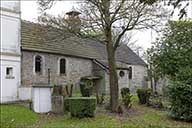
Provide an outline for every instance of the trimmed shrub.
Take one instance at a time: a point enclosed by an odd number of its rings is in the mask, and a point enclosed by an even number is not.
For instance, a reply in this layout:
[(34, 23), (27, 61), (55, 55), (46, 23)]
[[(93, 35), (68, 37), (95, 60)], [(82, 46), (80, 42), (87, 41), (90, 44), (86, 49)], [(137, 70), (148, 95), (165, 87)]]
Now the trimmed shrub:
[(84, 118), (85, 117), (94, 117), (95, 112), (96, 108), (96, 98), (94, 97), (70, 97), (72, 98), (67, 98), (69, 103), (69, 110), (71, 114), (72, 117)]
[(64, 98), (64, 111), (70, 112), (69, 111), (69, 98)]
[(131, 100), (132, 94), (131, 96), (129, 88), (123, 88), (121, 89), (121, 93), (123, 104), (124, 104), (126, 108), (130, 108), (131, 106)]
[(188, 84), (183, 82), (178, 81), (174, 81), (168, 86), (169, 98), (171, 103), (171, 107), (169, 115), (173, 118), (188, 121), (192, 121), (192, 84)]
[(140, 105), (141, 104), (144, 104), (149, 103), (149, 99), (152, 92), (152, 90), (148, 88), (145, 88), (141, 89), (137, 89), (137, 93), (139, 100)]

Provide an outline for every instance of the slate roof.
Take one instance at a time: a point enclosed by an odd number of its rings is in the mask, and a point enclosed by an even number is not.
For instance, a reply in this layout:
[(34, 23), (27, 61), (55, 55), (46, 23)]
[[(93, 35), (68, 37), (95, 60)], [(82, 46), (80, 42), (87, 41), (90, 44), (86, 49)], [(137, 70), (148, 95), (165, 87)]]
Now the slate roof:
[[(116, 55), (116, 61), (132, 65), (146, 65), (146, 63), (134, 52), (126, 45), (121, 45), (117, 48)], [(93, 39), (92, 40), (90, 39), (85, 39), (84, 43), (85, 43), (97, 50), (97, 53), (102, 57), (98, 58), (98, 62), (99, 61), (107, 66), (108, 65), (106, 59), (107, 61), (107, 55), (106, 46), (100, 42)]]
[[(22, 50), (28, 50), (32, 51), (45, 52), (57, 54), (63, 54), (63, 55), (79, 57), (91, 59), (95, 59), (101, 62), (106, 61), (107, 59), (107, 54), (106, 50), (105, 45), (93, 39), (81, 38), (75, 36), (68, 32), (63, 33), (63, 30), (60, 30), (55, 28), (33, 23), (32, 22), (22, 21), (21, 28), (21, 42)], [(116, 60), (123, 63), (135, 65), (146, 65), (146, 63), (128, 47), (125, 44), (117, 48), (116, 56)], [(62, 38), (57, 38), (60, 37)]]
[[(63, 30), (62, 32), (58, 29), (56, 29), (52, 27), (43, 26), (38, 24), (35, 24), (30, 22), (22, 21), (21, 28), (21, 44), (22, 50), (28, 50), (42, 52), (46, 52), (50, 53), (61, 54), (71, 56), (87, 58), (91, 59), (95, 59), (100, 57), (100, 55), (91, 47), (82, 43), (83, 41), (82, 39), (75, 36), (67, 32), (63, 34)], [(60, 37), (62, 38), (57, 38)]]

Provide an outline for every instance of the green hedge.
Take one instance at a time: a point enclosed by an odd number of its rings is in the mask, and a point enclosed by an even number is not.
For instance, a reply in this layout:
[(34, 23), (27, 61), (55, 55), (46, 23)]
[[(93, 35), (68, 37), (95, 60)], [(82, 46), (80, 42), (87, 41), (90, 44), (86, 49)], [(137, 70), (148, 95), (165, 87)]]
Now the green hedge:
[(149, 99), (152, 92), (152, 90), (148, 88), (144, 88), (142, 89), (138, 89), (137, 91), (138, 99), (139, 97), (139, 102), (140, 104), (144, 104), (149, 103)]
[(87, 117), (94, 117), (96, 106), (96, 98), (94, 97), (70, 97), (72, 98), (67, 98), (67, 102), (69, 103), (69, 110), (71, 114), (72, 117), (76, 117), (80, 118)]
[(168, 87), (169, 97), (171, 104), (171, 108), (170, 113), (169, 115), (174, 118), (177, 119), (188, 121), (192, 121), (192, 83), (190, 84), (185, 83), (180, 81), (173, 81)]
[(70, 112), (69, 111), (69, 98), (64, 98), (64, 111)]

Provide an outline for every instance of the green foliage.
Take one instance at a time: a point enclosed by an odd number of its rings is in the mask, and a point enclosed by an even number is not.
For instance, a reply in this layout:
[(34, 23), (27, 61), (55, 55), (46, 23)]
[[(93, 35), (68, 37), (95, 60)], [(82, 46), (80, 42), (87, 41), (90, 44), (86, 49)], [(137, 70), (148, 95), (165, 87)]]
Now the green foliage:
[(131, 103), (132, 94), (131, 96), (130, 92), (129, 88), (123, 88), (121, 89), (121, 93), (123, 104), (126, 106), (124, 107), (130, 108), (132, 104)]
[[(42, 115), (36, 114), (22, 107), (15, 106), (1, 105), (0, 107), (1, 111), (0, 112), (1, 113), (0, 120), (1, 118), (0, 127), (3, 128), (40, 128), (38, 127), (45, 128), (174, 128), (191, 128), (191, 124), (190, 122), (176, 121), (168, 118), (167, 116), (167, 112), (150, 108), (142, 105), (138, 105), (137, 102), (137, 96), (133, 96), (133, 98), (135, 102), (133, 103), (135, 112), (134, 116), (130, 116), (133, 114), (128, 115), (128, 119), (127, 117), (119, 116), (112, 115), (108, 113), (107, 115), (102, 109), (102, 111), (97, 113), (97, 115), (93, 118), (84, 118), (80, 119), (76, 118), (73, 118), (68, 114), (63, 115), (65, 116), (44, 114)], [(11, 119), (14, 119), (13, 125), (9, 125), (7, 124), (11, 124)], [(35, 115), (35, 120), (37, 121), (34, 121), (34, 117), (31, 115)], [(4, 108), (4, 107), (9, 108), (9, 110), (5, 109)], [(103, 108), (99, 108), (99, 110), (101, 109)], [(38, 121), (36, 120), (39, 119)], [(119, 120), (122, 119), (124, 120)]]
[(168, 87), (170, 102), (171, 100), (171, 105), (170, 116), (176, 119), (179, 119), (187, 121), (192, 121), (192, 90), (192, 83), (188, 84), (183, 82), (177, 81), (173, 81)]
[(76, 117), (80, 118), (87, 117), (94, 117), (94, 115), (96, 107), (96, 98), (94, 97), (70, 97), (72, 98), (68, 98), (69, 106), (69, 110), (71, 114), (72, 117)]
[(5, 128), (6, 126), (6, 128), (25, 127), (33, 124), (37, 122), (38, 118), (38, 115), (27, 109), (23, 107), (17, 106), (11, 106), (5, 105), (1, 105), (0, 108), (0, 126), (1, 128)]
[(156, 71), (164, 75), (168, 76), (168, 77), (171, 81), (171, 83), (168, 88), (168, 92), (169, 98), (171, 102), (171, 107), (170, 116), (177, 119), (188, 120), (186, 121), (191, 120), (192, 116), (191, 108), (192, 100), (190, 97), (192, 97), (192, 91), (191, 93), (192, 87), (192, 49), (192, 21), (173, 21), (169, 23), (167, 27), (164, 31), (163, 37), (161, 39), (157, 40), (156, 44), (149, 50), (150, 56), (150, 61), (157, 70)]
[[(171, 119), (167, 117), (167, 111), (162, 110), (158, 110), (142, 105), (137, 104), (138, 100), (137, 96), (133, 96), (134, 103), (133, 101), (133, 103), (135, 115), (133, 112), (129, 113), (128, 118), (121, 115), (106, 113), (107, 112), (103, 110), (105, 108), (99, 107), (96, 116), (93, 118), (84, 118), (80, 119), (76, 118), (72, 118), (68, 115), (60, 116), (49, 120), (41, 127), (52, 128), (52, 127), (59, 128), (109, 128), (191, 128), (191, 123), (187, 122), (180, 121), (176, 121)], [(134, 114), (133, 116), (131, 115)]]
[(162, 97), (162, 96), (156, 93), (157, 94), (152, 94), (149, 99), (149, 103), (146, 105), (151, 106), (155, 108), (163, 108)]
[(80, 86), (80, 90), (83, 97), (90, 97), (92, 95), (93, 89), (93, 81), (85, 78), (81, 78)]
[(101, 104), (100, 105), (104, 103), (105, 97), (105, 93), (100, 94), (102, 95), (97, 94), (97, 104)]
[(177, 74), (176, 75), (175, 80), (180, 81), (181, 81), (187, 84), (191, 84), (192, 82), (192, 65), (191, 67), (189, 66), (188, 66), (186, 67), (181, 68)]
[(139, 102), (140, 104), (144, 104), (149, 103), (149, 99), (152, 92), (152, 90), (148, 88), (144, 88), (142, 89), (138, 89), (137, 91), (138, 99), (139, 97)]
[(70, 112), (68, 111), (70, 111), (69, 108), (69, 98), (64, 98), (64, 111)]
[(188, 121), (192, 121), (192, 106), (191, 108), (192, 102), (192, 68), (188, 66), (189, 67), (184, 67), (179, 70), (174, 79), (175, 80), (172, 80), (167, 89), (168, 93), (167, 92), (170, 101), (171, 103), (171, 108), (170, 113), (169, 115), (174, 118), (177, 119)]
[(192, 68), (192, 64), (191, 66), (192, 60), (192, 54), (191, 50), (192, 46), (192, 21), (174, 21), (170, 22), (169, 23), (164, 31), (162, 38), (158, 39), (154, 44), (154, 45), (148, 52), (150, 63), (152, 63), (154, 68), (156, 69), (156, 72), (158, 72), (162, 74), (167, 75), (172, 78), (173, 80), (176, 75), (183, 67), (187, 67)]

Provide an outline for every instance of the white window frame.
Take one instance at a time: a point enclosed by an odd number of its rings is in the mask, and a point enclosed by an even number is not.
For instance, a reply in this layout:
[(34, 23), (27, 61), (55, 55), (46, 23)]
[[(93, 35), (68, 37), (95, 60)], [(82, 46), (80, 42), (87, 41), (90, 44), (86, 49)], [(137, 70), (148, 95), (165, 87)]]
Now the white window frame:
[[(58, 75), (67, 76), (68, 62), (68, 60), (64, 57), (59, 57), (58, 62), (57, 61), (58, 65), (57, 63), (58, 69), (57, 73)], [(61, 59), (65, 59), (65, 74), (60, 74), (60, 61)]]
[(41, 67), (42, 65), (41, 70), (42, 70), (40, 75), (45, 75), (45, 59), (43, 55), (38, 54), (34, 55), (33, 60), (33, 74), (35, 75), (39, 74), (35, 72), (35, 61), (37, 56), (40, 56), (42, 59), (42, 63)]

